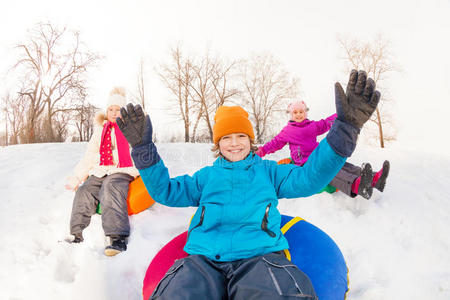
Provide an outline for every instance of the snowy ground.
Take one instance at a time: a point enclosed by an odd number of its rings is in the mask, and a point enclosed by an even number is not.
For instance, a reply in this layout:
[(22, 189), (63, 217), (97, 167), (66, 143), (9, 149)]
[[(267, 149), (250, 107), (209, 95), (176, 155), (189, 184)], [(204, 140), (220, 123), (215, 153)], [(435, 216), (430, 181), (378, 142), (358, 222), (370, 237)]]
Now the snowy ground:
[[(3, 231), (0, 237), (0, 298), (12, 300), (27, 299), (130, 299), (135, 300), (142, 299), (142, 282), (149, 263), (160, 248), (173, 237), (184, 231), (194, 208), (169, 208), (156, 204), (148, 210), (130, 217), (132, 229), (127, 251), (115, 257), (104, 257), (104, 240), (100, 216), (94, 216), (91, 224), (85, 231), (85, 242), (76, 246), (66, 243), (71, 205), (74, 193), (64, 190), (64, 180), (85, 151), (86, 143), (40, 144), (12, 146), (0, 149), (0, 227)], [(369, 159), (375, 170), (380, 167), (384, 159), (391, 160), (391, 173), (384, 194), (375, 191), (370, 201), (359, 197), (351, 199), (342, 194), (320, 194), (309, 198), (281, 200), (279, 208), (282, 213), (302, 217), (328, 233), (340, 247), (349, 266), (350, 288), (348, 299), (450, 299), (450, 207), (449, 184), (450, 156), (415, 152), (411, 149), (396, 148), (387, 150), (370, 148), (359, 145), (354, 156), (349, 160), (357, 165)], [(163, 144), (157, 146), (172, 176), (193, 172), (213, 161), (209, 144)], [(285, 150), (268, 158), (278, 159), (288, 156)]]

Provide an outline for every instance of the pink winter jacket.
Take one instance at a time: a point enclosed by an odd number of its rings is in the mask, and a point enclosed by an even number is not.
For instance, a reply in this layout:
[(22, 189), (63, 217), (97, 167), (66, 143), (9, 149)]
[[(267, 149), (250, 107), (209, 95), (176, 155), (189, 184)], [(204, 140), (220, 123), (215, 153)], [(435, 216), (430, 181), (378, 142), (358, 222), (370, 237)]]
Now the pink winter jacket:
[(263, 156), (277, 151), (283, 148), (288, 142), (292, 159), (296, 165), (303, 165), (307, 160), (309, 156), (318, 145), (317, 136), (322, 135), (330, 129), (337, 116), (338, 115), (334, 114), (327, 118), (317, 121), (312, 121), (306, 118), (304, 121), (300, 122), (289, 121), (287, 125), (281, 130), (281, 132), (270, 141), (263, 146), (259, 148), (259, 153)]

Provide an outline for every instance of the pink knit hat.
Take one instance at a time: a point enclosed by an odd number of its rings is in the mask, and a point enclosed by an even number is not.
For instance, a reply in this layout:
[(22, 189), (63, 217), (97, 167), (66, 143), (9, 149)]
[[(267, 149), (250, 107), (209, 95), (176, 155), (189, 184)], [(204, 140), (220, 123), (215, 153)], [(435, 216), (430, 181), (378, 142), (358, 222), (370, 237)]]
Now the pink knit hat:
[(287, 113), (289, 113), (292, 120), (293, 116), (292, 114), (294, 110), (304, 110), (305, 114), (305, 118), (307, 118), (307, 113), (309, 110), (309, 109), (304, 101), (292, 101), (288, 106)]

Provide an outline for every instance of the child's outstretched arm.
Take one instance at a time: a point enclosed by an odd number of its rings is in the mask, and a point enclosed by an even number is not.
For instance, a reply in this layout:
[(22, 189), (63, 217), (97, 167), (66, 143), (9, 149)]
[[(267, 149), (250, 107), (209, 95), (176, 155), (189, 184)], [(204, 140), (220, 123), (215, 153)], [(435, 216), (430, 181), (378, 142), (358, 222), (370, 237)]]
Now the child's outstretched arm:
[(117, 118), (117, 124), (129, 143), (132, 147), (132, 157), (148, 191), (154, 200), (165, 205), (182, 207), (183, 206), (197, 206), (200, 195), (199, 184), (196, 176), (180, 176), (172, 179), (162, 161), (152, 140), (152, 124), (149, 116), (145, 115), (140, 105), (133, 106), (131, 103), (127, 105), (127, 109), (121, 107), (121, 114), (122, 118)]
[(284, 128), (281, 132), (270, 141), (257, 149), (259, 150), (255, 153), (261, 157), (262, 157), (268, 154), (273, 153), (283, 148), (287, 143), (288, 142), (287, 135), (284, 131)]
[(331, 127), (337, 117), (337, 114), (335, 113), (325, 119), (320, 120), (315, 122), (316, 129), (316, 133), (317, 135), (321, 135), (330, 130)]

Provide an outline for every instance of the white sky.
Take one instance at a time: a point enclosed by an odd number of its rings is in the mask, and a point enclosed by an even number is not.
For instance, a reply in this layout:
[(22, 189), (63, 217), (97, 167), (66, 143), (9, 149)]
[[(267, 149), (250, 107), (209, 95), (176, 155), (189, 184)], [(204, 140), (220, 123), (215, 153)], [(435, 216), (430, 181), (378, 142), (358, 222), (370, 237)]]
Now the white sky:
[[(90, 48), (106, 57), (98, 70), (92, 73), (91, 85), (94, 104), (102, 106), (109, 91), (114, 84), (134, 89), (139, 59), (144, 58), (147, 70), (147, 90), (151, 114), (157, 130), (168, 127), (170, 121), (161, 103), (166, 99), (164, 86), (154, 74), (154, 67), (167, 60), (168, 49), (181, 41), (185, 49), (200, 54), (208, 47), (212, 50), (232, 59), (248, 57), (251, 52), (270, 52), (301, 80), (301, 88), (304, 97), (311, 109), (310, 118), (320, 118), (334, 110), (333, 85), (335, 81), (346, 82), (347, 77), (337, 40), (337, 34), (350, 35), (357, 38), (372, 40), (379, 32), (392, 42), (392, 51), (403, 71), (392, 75), (386, 84), (397, 106), (396, 121), (400, 129), (399, 141), (420, 147), (430, 147), (432, 142), (440, 146), (449, 146), (450, 142), (443, 140), (447, 122), (447, 113), (450, 108), (450, 0), (412, 1), (360, 1), (356, 0), (338, 1), (244, 1), (232, 0), (228, 1), (210, 0), (185, 1), (179, 0), (151, 1), (131, 0), (127, 1), (109, 0), (50, 1), (17, 0), (0, 2), (0, 72), (4, 73), (13, 62), (12, 46), (26, 36), (26, 30), (39, 21), (46, 21), (80, 30), (82, 39)], [(0, 84), (0, 93), (5, 88)]]

